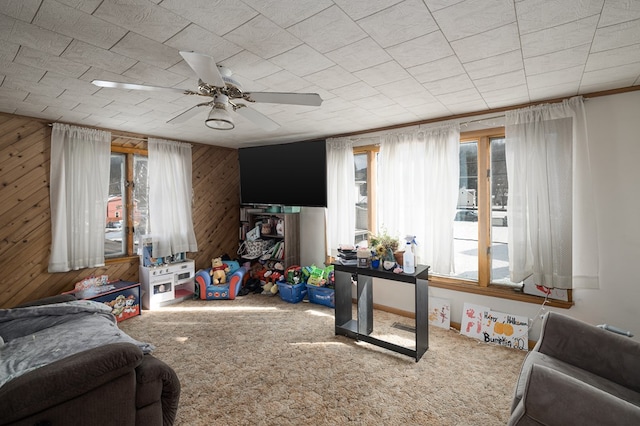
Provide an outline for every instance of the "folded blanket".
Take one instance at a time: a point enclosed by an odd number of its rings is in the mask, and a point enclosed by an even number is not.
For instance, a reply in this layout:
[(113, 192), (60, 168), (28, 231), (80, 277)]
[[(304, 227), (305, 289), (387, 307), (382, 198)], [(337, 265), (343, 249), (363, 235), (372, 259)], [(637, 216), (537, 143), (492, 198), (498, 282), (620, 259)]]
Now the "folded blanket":
[(135, 344), (145, 353), (150, 353), (155, 349), (153, 345), (135, 340), (119, 329), (115, 318), (111, 313), (111, 308), (101, 303), (88, 300), (78, 300), (69, 302), (39, 306), (9, 309), (0, 309), (0, 335), (5, 343), (0, 348), (0, 386), (18, 376), (50, 363), (82, 351), (112, 343), (119, 343), (123, 342)]

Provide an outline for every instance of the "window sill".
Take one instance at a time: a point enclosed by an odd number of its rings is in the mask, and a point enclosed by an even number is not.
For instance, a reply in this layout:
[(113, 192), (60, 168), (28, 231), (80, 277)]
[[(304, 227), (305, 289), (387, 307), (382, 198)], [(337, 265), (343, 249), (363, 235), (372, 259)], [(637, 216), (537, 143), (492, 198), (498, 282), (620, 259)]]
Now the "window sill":
[(105, 261), (105, 265), (127, 263), (139, 262), (139, 256), (135, 255), (136, 256), (126, 256), (114, 258), (106, 258)]
[[(433, 287), (446, 289), (455, 291), (464, 292), (505, 299), (541, 305), (545, 300), (544, 297), (526, 294), (516, 290), (500, 286), (490, 285), (487, 287), (480, 287), (475, 283), (471, 283), (435, 276), (431, 276), (429, 280), (429, 285)], [(546, 306), (567, 309), (571, 308), (575, 304), (570, 301), (564, 301), (553, 299), (546, 299)]]

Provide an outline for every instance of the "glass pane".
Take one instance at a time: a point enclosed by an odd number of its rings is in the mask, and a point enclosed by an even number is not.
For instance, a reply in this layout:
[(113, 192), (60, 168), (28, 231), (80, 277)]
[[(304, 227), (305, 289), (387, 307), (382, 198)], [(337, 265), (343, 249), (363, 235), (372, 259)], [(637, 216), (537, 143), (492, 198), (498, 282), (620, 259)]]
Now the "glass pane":
[(105, 257), (116, 257), (126, 254), (126, 238), (124, 238), (126, 211), (126, 194), (124, 190), (124, 186), (126, 176), (125, 169), (125, 164), (126, 158), (124, 154), (111, 154), (109, 189), (109, 194), (107, 206), (107, 216), (105, 228)]
[(493, 283), (517, 286), (519, 284), (512, 283), (509, 279), (509, 266), (507, 233), (508, 227), (507, 214), (508, 188), (508, 184), (505, 154), (505, 138), (492, 138), (490, 142), (491, 166), (491, 189), (492, 211), (491, 234), (492, 242), (491, 251), (492, 255), (491, 276), (491, 280)]
[(134, 232), (134, 253), (141, 254), (138, 250), (141, 236), (149, 234), (150, 230), (148, 218), (148, 195), (149, 191), (148, 182), (148, 159), (146, 156), (134, 155), (134, 179), (133, 202), (134, 210), (133, 214)]
[(460, 166), (460, 174), (457, 210), (454, 220), (454, 253), (455, 277), (473, 280), (478, 280), (478, 225), (477, 202), (478, 178), (478, 142), (461, 143), (459, 156)]
[(368, 225), (368, 187), (367, 183), (368, 165), (368, 157), (367, 153), (362, 153), (360, 154), (354, 154), (355, 178), (356, 219), (355, 244), (367, 239), (369, 226)]

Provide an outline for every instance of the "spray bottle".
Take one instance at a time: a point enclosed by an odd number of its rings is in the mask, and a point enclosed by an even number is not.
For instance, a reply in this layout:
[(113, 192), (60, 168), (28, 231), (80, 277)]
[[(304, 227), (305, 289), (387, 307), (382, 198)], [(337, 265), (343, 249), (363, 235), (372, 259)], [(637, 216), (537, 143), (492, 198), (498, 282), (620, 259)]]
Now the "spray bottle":
[(404, 273), (411, 274), (415, 273), (415, 257), (413, 249), (413, 245), (417, 244), (415, 240), (415, 236), (411, 235), (407, 235), (405, 238), (406, 242), (403, 257), (403, 269)]

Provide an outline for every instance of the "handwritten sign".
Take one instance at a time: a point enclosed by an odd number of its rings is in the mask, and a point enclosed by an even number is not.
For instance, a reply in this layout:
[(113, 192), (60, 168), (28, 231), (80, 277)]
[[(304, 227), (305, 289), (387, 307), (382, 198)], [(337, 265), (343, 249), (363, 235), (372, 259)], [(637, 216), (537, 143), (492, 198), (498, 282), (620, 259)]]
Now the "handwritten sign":
[(450, 303), (448, 299), (439, 298), (433, 297), (429, 297), (429, 307), (428, 320), (429, 324), (442, 328), (449, 329), (450, 327)]
[(528, 351), (528, 318), (524, 316), (515, 315), (494, 311), (487, 307), (468, 303), (464, 303), (463, 308), (460, 334), (468, 336), (477, 339), (486, 343), (495, 344), (524, 351)]

